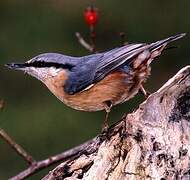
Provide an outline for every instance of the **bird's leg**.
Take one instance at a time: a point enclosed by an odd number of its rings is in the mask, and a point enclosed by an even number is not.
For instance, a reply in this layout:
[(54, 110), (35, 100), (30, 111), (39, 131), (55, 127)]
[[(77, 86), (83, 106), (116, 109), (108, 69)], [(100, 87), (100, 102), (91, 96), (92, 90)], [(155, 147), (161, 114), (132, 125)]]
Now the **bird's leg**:
[(102, 128), (102, 132), (107, 132), (107, 131), (109, 127), (108, 120), (109, 114), (111, 110), (112, 106), (112, 102), (110, 101), (105, 101), (104, 104), (105, 109), (106, 113), (105, 119), (104, 119)]
[(150, 92), (147, 92), (144, 88), (142, 84), (140, 86), (140, 91), (145, 97), (146, 99), (150, 94)]

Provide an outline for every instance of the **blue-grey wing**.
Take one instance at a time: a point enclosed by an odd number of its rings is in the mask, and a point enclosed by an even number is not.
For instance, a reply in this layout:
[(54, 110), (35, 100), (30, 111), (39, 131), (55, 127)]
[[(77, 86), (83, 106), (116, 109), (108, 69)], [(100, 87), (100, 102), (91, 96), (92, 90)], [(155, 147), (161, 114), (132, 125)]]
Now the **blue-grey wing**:
[(97, 59), (101, 58), (102, 56), (102, 54), (93, 54), (95, 55), (86, 56), (79, 60), (77, 65), (73, 68), (71, 70), (69, 73), (69, 75), (67, 81), (65, 82), (64, 89), (68, 94), (74, 94), (80, 91), (81, 91), (87, 87), (91, 84), (93, 84), (93, 82), (95, 75), (97, 64)]
[(120, 66), (125, 63), (129, 63), (131, 58), (132, 58), (147, 48), (145, 44), (131, 44), (122, 47), (113, 49), (113, 50), (98, 54), (94, 54), (90, 56), (86, 56), (82, 58), (84, 59), (72, 69), (68, 78), (65, 84), (65, 91), (70, 94), (74, 94), (78, 92), (83, 90), (89, 86), (101, 80), (102, 79), (112, 71), (119, 67)]
[(133, 58), (134, 57), (143, 51), (147, 48), (147, 45), (145, 44), (130, 44), (128, 45), (127, 45), (117, 49), (110, 53), (110, 52), (105, 53), (102, 59), (101, 58), (99, 62), (96, 71), (95, 79), (93, 80), (97, 81), (103, 78), (112, 71), (119, 67), (123, 64), (129, 64)]

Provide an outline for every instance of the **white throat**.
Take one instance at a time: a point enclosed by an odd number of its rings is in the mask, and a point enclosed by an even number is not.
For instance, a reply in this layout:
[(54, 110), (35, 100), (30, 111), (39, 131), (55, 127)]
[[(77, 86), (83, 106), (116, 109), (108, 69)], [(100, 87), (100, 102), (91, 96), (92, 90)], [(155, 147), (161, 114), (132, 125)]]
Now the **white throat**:
[(59, 68), (52, 67), (48, 68), (46, 67), (42, 68), (28, 67), (27, 67), (25, 71), (25, 72), (34, 77), (43, 82), (45, 79), (56, 76), (61, 69)]

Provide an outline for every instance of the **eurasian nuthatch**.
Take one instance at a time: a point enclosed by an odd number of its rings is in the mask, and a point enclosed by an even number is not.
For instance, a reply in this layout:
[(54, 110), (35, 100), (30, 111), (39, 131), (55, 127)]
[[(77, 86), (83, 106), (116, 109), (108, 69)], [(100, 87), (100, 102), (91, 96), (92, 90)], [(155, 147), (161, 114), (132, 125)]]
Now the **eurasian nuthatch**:
[(90, 111), (106, 110), (106, 117), (104, 123), (104, 129), (108, 128), (108, 114), (110, 111), (112, 106), (122, 103), (133, 97), (140, 90), (146, 94), (143, 85), (150, 73), (150, 64), (155, 57), (159, 56), (169, 42), (174, 41), (183, 37), (186, 33), (182, 33), (150, 44), (141, 43), (137, 44), (129, 44), (122, 47), (113, 49), (109, 51), (81, 57), (73, 57), (55, 53), (49, 53), (41, 54), (24, 63), (11, 63), (6, 65), (10, 68), (24, 71), (38, 79), (44, 83), (55, 96), (67, 105), (77, 110)]

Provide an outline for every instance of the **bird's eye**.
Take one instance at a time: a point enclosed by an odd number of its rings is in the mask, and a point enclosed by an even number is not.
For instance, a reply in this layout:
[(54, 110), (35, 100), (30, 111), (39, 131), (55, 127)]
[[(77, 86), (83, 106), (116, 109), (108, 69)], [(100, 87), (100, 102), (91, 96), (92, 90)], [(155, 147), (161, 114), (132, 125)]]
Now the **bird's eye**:
[(33, 62), (29, 65), (36, 67), (43, 67), (44, 66), (44, 62), (42, 61), (35, 61)]
[(39, 65), (41, 68), (44, 64), (44, 62), (42, 61), (41, 62), (40, 60)]

